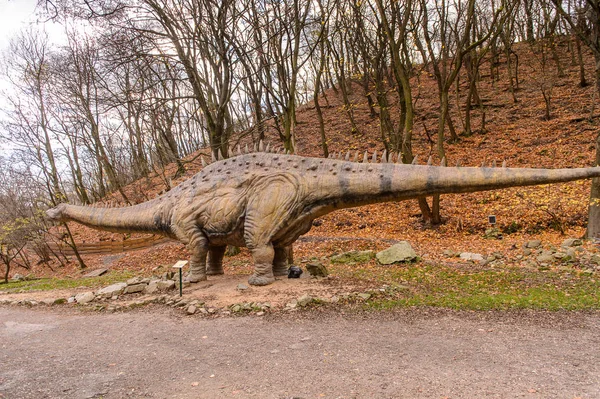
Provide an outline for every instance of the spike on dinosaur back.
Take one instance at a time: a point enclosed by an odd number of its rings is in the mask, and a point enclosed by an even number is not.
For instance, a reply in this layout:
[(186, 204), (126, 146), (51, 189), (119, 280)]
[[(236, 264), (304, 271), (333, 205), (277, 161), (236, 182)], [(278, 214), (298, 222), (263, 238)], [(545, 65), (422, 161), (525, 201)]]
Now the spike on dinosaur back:
[(371, 162), (374, 163), (378, 162), (377, 161), (377, 150), (375, 150), (373, 154)]
[(368, 153), (366, 150), (363, 157), (363, 163), (368, 163)]
[(382, 154), (381, 163), (386, 163), (388, 162), (387, 157), (387, 150), (384, 149), (384, 150)]
[(507, 166), (507, 162), (505, 159), (502, 163), (502, 168), (506, 168)]
[(201, 162), (203, 168), (207, 166), (207, 164), (203, 156), (200, 156)]
[(237, 154), (238, 156), (242, 155), (242, 153), (240, 145), (238, 143), (237, 148)]
[(413, 159), (411, 164), (413, 165), (417, 165), (418, 163), (418, 156), (415, 156)]
[(496, 160), (493, 160), (492, 163), (491, 167), (494, 168), (496, 168), (497, 164), (496, 166)]
[(218, 149), (217, 152), (218, 156), (218, 160), (220, 161), (224, 159), (224, 158), (220, 149)]
[(350, 159), (350, 152), (349, 150), (346, 154), (345, 159), (345, 161), (349, 161)]
[(446, 157), (443, 157), (441, 161), (441, 164), (440, 165), (444, 167), (448, 166), (447, 165), (447, 162)]
[(429, 156), (427, 163), (428, 166), (431, 166), (433, 162), (432, 156)]
[(213, 151), (211, 149), (211, 162), (216, 162), (217, 160)]
[(266, 152), (268, 153), (271, 152), (271, 145), (269, 142), (266, 146), (265, 151)]
[(397, 153), (396, 163), (401, 164), (403, 164), (401, 151)]
[(360, 154), (358, 150), (357, 150), (354, 156), (353, 161), (354, 162), (358, 162)]

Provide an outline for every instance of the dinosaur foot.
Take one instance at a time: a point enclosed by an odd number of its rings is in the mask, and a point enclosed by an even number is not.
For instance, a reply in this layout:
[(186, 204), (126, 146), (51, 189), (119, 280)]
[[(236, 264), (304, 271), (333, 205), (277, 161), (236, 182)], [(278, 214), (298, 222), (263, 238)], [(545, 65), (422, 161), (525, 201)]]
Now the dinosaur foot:
[(196, 283), (201, 281), (205, 281), (208, 279), (207, 278), (206, 274), (199, 274), (189, 273), (185, 279), (191, 283)]
[(274, 276), (287, 276), (288, 274), (288, 265), (284, 265), (280, 266), (274, 266), (273, 268), (273, 272)]
[(259, 275), (253, 274), (248, 280), (249, 285), (262, 286), (269, 285), (275, 281), (275, 279), (273, 276), (265, 275)]
[(209, 275), (223, 275), (224, 273), (223, 267), (219, 269), (207, 269), (206, 274)]

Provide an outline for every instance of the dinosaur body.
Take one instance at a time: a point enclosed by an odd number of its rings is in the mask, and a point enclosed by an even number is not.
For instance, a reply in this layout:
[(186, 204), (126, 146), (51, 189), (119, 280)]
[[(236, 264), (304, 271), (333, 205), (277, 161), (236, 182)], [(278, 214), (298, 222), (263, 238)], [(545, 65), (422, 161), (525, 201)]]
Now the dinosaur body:
[(48, 217), (57, 220), (71, 220), (96, 228), (120, 232), (145, 232), (165, 235), (183, 242), (191, 252), (190, 281), (206, 280), (206, 274), (222, 274), (222, 260), (226, 245), (245, 246), (251, 251), (256, 268), (248, 283), (255, 285), (265, 285), (274, 281), (274, 276), (285, 274), (287, 269), (287, 247), (310, 229), (314, 219), (335, 210), (375, 203), (410, 199), (436, 194), (473, 192), (511, 187), (553, 183), (600, 177), (600, 167), (569, 169), (486, 168), (422, 166), (388, 163), (385, 154), (378, 164), (375, 158), (371, 164), (365, 155), (363, 162), (350, 161), (348, 156), (344, 159), (325, 159), (261, 152), (256, 152), (214, 162), (193, 177), (166, 193), (148, 202), (124, 208), (95, 208), (62, 204), (48, 211)]

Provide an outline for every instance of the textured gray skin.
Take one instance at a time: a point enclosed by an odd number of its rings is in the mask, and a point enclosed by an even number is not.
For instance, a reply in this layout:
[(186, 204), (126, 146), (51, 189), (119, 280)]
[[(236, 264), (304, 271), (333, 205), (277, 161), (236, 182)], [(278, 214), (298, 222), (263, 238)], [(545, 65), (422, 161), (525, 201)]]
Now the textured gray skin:
[(569, 169), (482, 168), (425, 166), (388, 163), (369, 163), (366, 154), (362, 163), (339, 159), (326, 159), (258, 152), (238, 156), (210, 164), (193, 177), (166, 193), (148, 202), (124, 208), (95, 208), (62, 204), (46, 212), (51, 219), (64, 221), (72, 220), (94, 228), (119, 232), (144, 232), (165, 235), (185, 243), (191, 252), (189, 280), (193, 282), (205, 280), (207, 275), (223, 274), (222, 261), (226, 245), (245, 246), (250, 249), (256, 269), (248, 282), (253, 285), (265, 285), (273, 282), (275, 276), (287, 274), (287, 247), (310, 230), (314, 219), (335, 210), (375, 203), (410, 199), (437, 194), (475, 192), (517, 186), (537, 185), (600, 177), (600, 167)]

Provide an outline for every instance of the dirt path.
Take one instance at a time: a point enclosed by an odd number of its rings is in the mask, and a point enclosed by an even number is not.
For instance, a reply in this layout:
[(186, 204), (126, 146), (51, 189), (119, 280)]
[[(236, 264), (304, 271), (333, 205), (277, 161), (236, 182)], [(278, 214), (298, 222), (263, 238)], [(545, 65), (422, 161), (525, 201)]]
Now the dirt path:
[(110, 314), (79, 314), (74, 312), (0, 308), (0, 398), (13, 398), (335, 398), (600, 398), (600, 314), (546, 313), (462, 313), (415, 311), (391, 314), (345, 315), (331, 312), (267, 318), (253, 317), (214, 319), (180, 317), (156, 307), (137, 312)]

